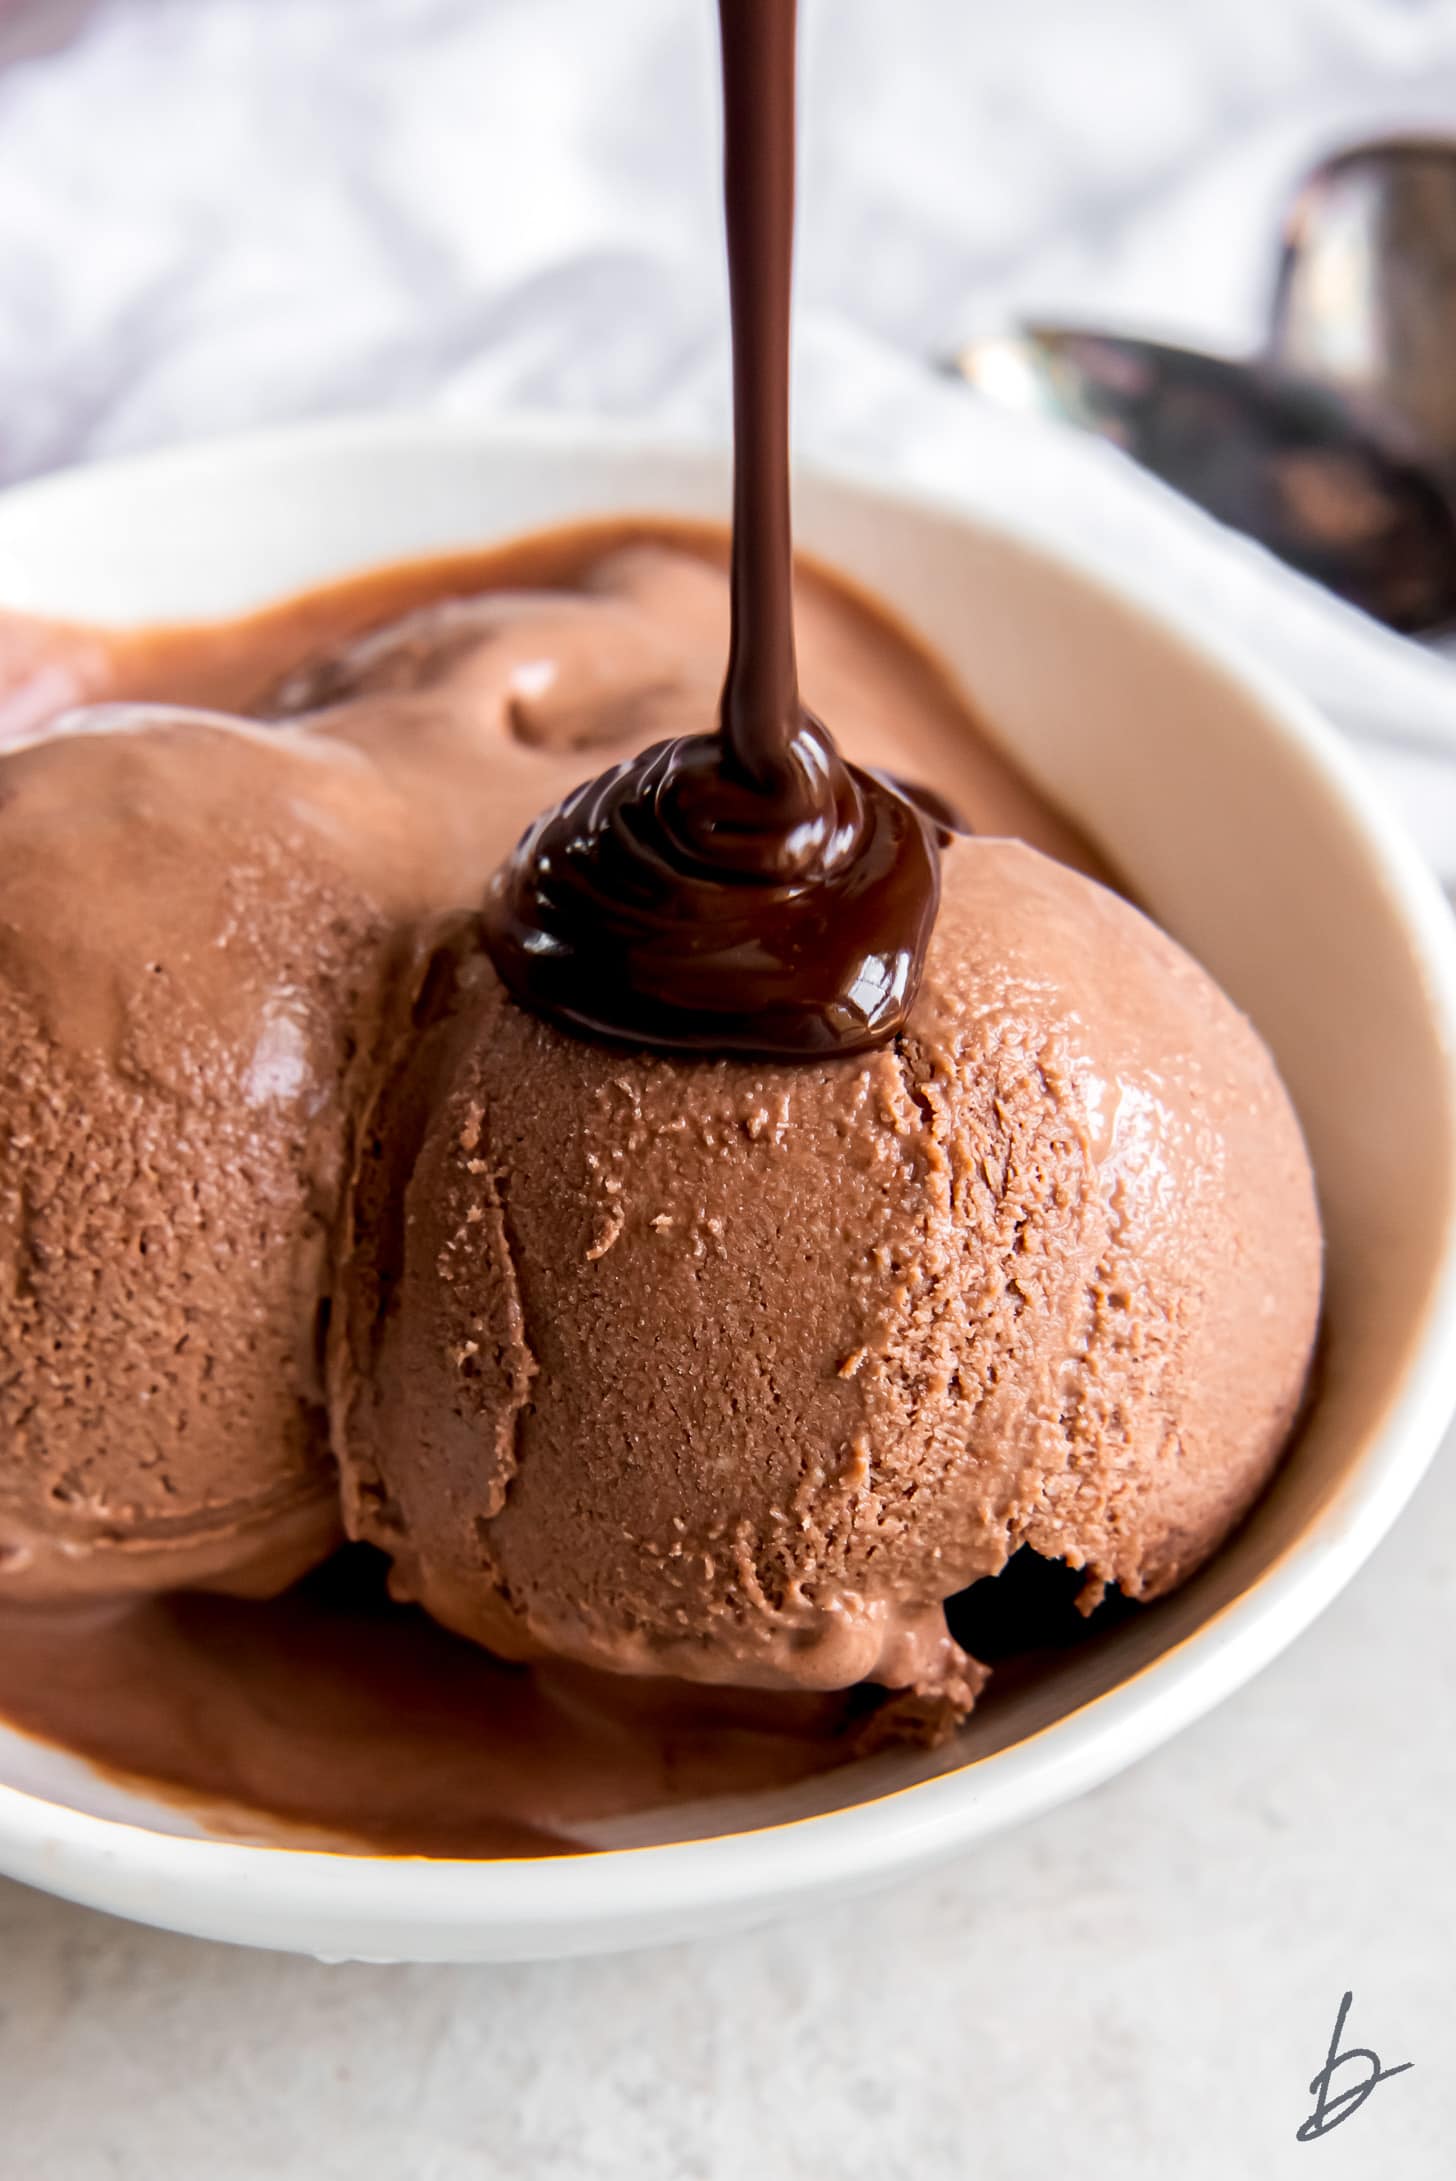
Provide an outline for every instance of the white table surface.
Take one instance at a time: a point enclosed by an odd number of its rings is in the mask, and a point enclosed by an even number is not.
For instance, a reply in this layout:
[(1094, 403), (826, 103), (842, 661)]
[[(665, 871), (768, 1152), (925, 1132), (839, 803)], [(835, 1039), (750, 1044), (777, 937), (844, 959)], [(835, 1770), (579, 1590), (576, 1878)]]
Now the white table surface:
[[(1386, 1546), (1311, 1635), (1215, 1716), (1107, 1788), (919, 1884), (730, 1943), (521, 1970), (331, 1968), (154, 1935), (0, 1883), (0, 2178), (11, 2181), (477, 2181), (484, 2176), (1038, 2181), (1070, 2159), (1091, 2181), (1384, 2176), (1433, 2181), (1456, 2170), (1456, 1445)], [(718, 272), (700, 242), (712, 209), (711, 139), (701, 137), (705, 1), (491, 0), (14, 0), (0, 6), (0, 481), (71, 459), (254, 420), (385, 399), (593, 406), (692, 423), (722, 411)], [(947, 65), (917, 74), (884, 55), (882, 0), (815, 0), (808, 52), (821, 91), (808, 145), (802, 324), (811, 356), (866, 360), (855, 450), (891, 453), (900, 401), (887, 367), (1019, 302), (1160, 314), (1205, 337), (1246, 338), (1258, 267), (1245, 213), (1320, 143), (1351, 129), (1456, 111), (1456, 7), (1432, 0), (1033, 0), (1009, 13), (967, 0), (917, 0), (902, 19)], [(1343, 1991), (1356, 1994), (1346, 2040), (1413, 2064), (1324, 2141), (1296, 2143)], [(1456, 871), (1456, 794), (1437, 695), (1419, 749), (1371, 748), (1447, 876)], [(510, 222), (482, 222), (477, 207), (514, 187)]]

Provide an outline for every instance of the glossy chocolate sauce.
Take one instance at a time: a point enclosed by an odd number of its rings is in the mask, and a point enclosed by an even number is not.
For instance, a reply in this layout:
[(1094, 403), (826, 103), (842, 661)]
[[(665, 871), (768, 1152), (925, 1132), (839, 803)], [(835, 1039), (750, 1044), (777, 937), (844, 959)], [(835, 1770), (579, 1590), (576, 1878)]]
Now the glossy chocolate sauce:
[(725, 141), (725, 202), (732, 311), (735, 468), (730, 650), (718, 731), (662, 741), (586, 784), (536, 822), (493, 882), (484, 911), (487, 942), (499, 974), (521, 1003), (584, 1032), (672, 1050), (808, 1058), (859, 1051), (886, 1041), (903, 1025), (915, 994), (938, 903), (940, 826), (889, 780), (844, 762), (828, 730), (801, 705), (795, 651), (789, 473), (788, 380), (794, 181), (796, 7), (787, 0), (721, 0)]

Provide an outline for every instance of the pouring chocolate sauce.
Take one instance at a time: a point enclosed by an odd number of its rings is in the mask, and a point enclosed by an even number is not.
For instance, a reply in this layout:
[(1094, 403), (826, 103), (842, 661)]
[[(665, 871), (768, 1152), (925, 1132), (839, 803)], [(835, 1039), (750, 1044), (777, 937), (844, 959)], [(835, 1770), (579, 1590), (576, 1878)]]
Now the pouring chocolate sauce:
[(725, 201), (732, 313), (735, 457), (730, 649), (718, 731), (659, 743), (586, 784), (534, 823), (493, 882), (484, 909), (485, 938), (499, 975), (522, 1004), (579, 1031), (672, 1050), (807, 1058), (859, 1051), (886, 1041), (903, 1026), (916, 992), (939, 899), (940, 816), (885, 780), (843, 761), (827, 728), (800, 703), (794, 641), (788, 426), (788, 375), (794, 184), (796, 6), (793, 0), (720, 0), (725, 126)]

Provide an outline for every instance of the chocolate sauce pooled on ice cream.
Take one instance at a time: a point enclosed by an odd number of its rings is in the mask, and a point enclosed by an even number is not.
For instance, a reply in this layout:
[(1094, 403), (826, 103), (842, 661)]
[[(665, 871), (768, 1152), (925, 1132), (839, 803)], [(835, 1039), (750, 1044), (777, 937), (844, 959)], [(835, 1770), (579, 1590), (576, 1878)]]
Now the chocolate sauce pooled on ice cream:
[(719, 730), (660, 743), (587, 784), (533, 826), (493, 886), (486, 908), (487, 945), (502, 979), (522, 1004), (584, 1030), (670, 1050), (798, 1056), (865, 1050), (902, 1027), (922, 969), (938, 898), (937, 824), (890, 783), (843, 761), (829, 733), (800, 704), (794, 634), (789, 471), (788, 386), (795, 124), (795, 7), (786, 0), (721, 0), (726, 214), (732, 308), (735, 466), (731, 642)]

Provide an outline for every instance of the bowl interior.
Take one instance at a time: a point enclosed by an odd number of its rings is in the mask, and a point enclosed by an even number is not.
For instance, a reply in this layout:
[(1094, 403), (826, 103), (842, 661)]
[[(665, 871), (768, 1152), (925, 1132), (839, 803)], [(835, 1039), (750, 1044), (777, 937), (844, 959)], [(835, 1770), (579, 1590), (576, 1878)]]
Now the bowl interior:
[[(750, 1828), (860, 1802), (974, 1762), (992, 1802), (1001, 1758), (1040, 1737), (1035, 1763), (1056, 1767), (1051, 1727), (1139, 1677), (1144, 1688), (1223, 1636), (1231, 1602), (1253, 1600), (1277, 1570), (1317, 1571), (1322, 1555), (1349, 1573), (1351, 1540), (1377, 1535), (1413, 1482), (1444, 1409), (1447, 1381), (1430, 1366), (1431, 1326), (1448, 1288), (1453, 1226), (1453, 1105), (1438, 913), (1394, 846), (1354, 810), (1351, 780), (1300, 711), (1071, 568), (966, 517), (812, 476), (800, 483), (796, 511), (801, 543), (885, 596), (957, 670), (996, 737), (1101, 843), (1150, 908), (1245, 1006), (1273, 1049), (1302, 1116), (1318, 1175), (1328, 1239), (1327, 1323), (1321, 1389), (1297, 1447), (1244, 1530), (1214, 1564), (1181, 1593), (989, 1702), (946, 1751), (885, 1755), (773, 1797), (620, 1826), (601, 1845)], [(495, 437), (387, 429), (306, 435), (75, 475), (0, 501), (0, 598), (7, 606), (122, 623), (224, 615), (328, 577), (397, 557), (476, 544), (568, 517), (631, 508), (692, 515), (724, 512), (729, 474), (722, 458), (545, 434)], [(0, 1727), (0, 1781), (65, 1809), (128, 1819), (160, 1832), (195, 1832), (194, 1819)]]

